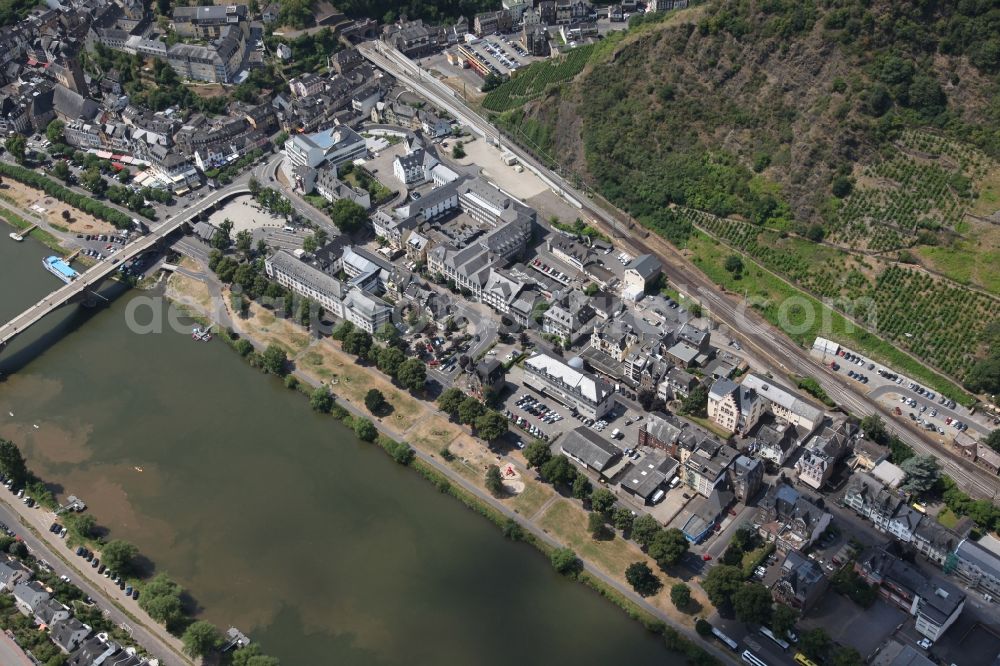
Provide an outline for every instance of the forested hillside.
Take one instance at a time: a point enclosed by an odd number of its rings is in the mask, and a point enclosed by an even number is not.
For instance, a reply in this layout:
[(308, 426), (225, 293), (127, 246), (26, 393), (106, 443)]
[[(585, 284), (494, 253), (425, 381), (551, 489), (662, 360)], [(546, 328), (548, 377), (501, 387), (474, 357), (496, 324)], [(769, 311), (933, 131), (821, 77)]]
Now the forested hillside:
[[(958, 322), (945, 312), (893, 323), (892, 330), (877, 331), (961, 380), (985, 353), (979, 337), (997, 307), (1000, 281), (992, 267), (1000, 261), (1000, 219), (990, 217), (1000, 208), (1000, 6), (988, 0), (907, 1), (895, 0), (732, 0), (708, 3), (634, 28), (611, 49), (600, 48), (573, 80), (551, 85), (521, 105), (505, 103), (498, 122), (568, 171), (577, 175), (646, 225), (683, 246), (697, 233), (706, 232), (823, 297), (869, 296), (881, 289), (886, 268), (918, 263), (929, 270), (932, 281), (913, 294), (915, 314), (947, 291), (973, 285), (992, 296), (971, 295), (973, 322)], [(514, 101), (516, 78), (491, 96)], [(712, 214), (701, 218), (688, 209)]]

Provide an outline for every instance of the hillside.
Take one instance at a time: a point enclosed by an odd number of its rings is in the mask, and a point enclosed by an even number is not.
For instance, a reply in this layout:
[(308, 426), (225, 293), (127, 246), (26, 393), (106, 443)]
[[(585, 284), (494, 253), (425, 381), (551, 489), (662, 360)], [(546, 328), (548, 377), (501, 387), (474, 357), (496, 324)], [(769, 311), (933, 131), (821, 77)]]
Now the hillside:
[[(654, 19), (601, 46), (572, 77), (517, 100), (518, 77), (491, 94), (499, 123), (544, 157), (576, 175), (620, 207), (679, 246), (692, 245), (692, 233), (706, 232), (822, 298), (877, 298), (885, 282), (920, 280), (922, 286), (888, 312), (892, 327), (870, 326), (882, 336), (909, 349), (932, 366), (962, 380), (985, 353), (980, 337), (986, 323), (1000, 312), (1000, 279), (993, 268), (1000, 260), (1000, 135), (995, 128), (1000, 125), (1000, 9), (989, 2), (863, 0), (740, 0), (711, 3)], [(960, 321), (933, 304), (945, 290), (970, 300), (969, 321)]]

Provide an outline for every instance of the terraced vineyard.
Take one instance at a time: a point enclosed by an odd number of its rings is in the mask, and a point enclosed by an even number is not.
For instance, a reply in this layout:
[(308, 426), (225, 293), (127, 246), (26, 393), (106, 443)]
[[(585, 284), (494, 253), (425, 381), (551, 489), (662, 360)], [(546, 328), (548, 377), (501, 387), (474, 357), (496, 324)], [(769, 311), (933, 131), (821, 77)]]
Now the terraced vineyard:
[(488, 94), (483, 101), (483, 107), (490, 111), (503, 112), (520, 106), (544, 93), (548, 86), (571, 79), (581, 72), (598, 45), (590, 44), (577, 47), (560, 56), (533, 64), (521, 71)]
[(864, 169), (853, 194), (847, 198), (838, 214), (832, 217), (827, 226), (829, 240), (850, 248), (877, 251), (891, 251), (933, 241), (938, 232), (950, 233), (956, 230), (975, 198), (975, 183), (995, 166), (986, 156), (971, 147), (927, 132), (909, 130), (896, 143), (894, 152), (881, 161)]
[(720, 218), (700, 211), (678, 208), (678, 212), (699, 228), (717, 237), (751, 257), (767, 268), (828, 302), (883, 338), (907, 350), (931, 366), (959, 379), (965, 376), (975, 361), (974, 355), (983, 330), (1000, 313), (1000, 301), (918, 270), (824, 246), (736, 220)]

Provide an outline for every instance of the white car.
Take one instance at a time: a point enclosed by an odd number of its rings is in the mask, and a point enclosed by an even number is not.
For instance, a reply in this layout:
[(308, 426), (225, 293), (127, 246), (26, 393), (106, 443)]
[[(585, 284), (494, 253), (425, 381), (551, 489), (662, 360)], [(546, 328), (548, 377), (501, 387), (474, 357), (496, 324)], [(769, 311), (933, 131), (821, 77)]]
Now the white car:
[(925, 637), (918, 641), (918, 646), (925, 650), (929, 650), (933, 644), (929, 639)]

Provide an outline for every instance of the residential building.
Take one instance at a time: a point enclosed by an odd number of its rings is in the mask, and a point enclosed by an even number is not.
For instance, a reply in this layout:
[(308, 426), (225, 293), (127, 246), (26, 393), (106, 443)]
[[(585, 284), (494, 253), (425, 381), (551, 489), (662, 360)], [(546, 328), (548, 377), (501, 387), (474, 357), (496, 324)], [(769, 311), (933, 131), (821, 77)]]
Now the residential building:
[(622, 451), (609, 441), (590, 428), (583, 425), (563, 435), (560, 442), (560, 451), (585, 467), (601, 474), (621, 460)]
[[(550, 53), (549, 35), (545, 27), (537, 24), (529, 24), (526, 19), (522, 29), (521, 42), (525, 50), (534, 57), (547, 57)], [(531, 9), (524, 13), (525, 19), (533, 13)]]
[(908, 505), (902, 504), (897, 509), (895, 513), (888, 523), (888, 531), (897, 539), (905, 543), (910, 543), (919, 524), (923, 518), (923, 514), (917, 511)]
[(891, 551), (890, 545), (869, 547), (855, 559), (854, 569), (865, 582), (879, 586), (879, 596), (907, 612), (911, 611), (921, 591), (927, 583), (927, 575), (901, 559)]
[(414, 21), (401, 20), (392, 25), (384, 26), (382, 36), (383, 40), (410, 58), (420, 58), (435, 52), (447, 44), (447, 36), (444, 31), (436, 27), (424, 25), (423, 21), (418, 19)]
[(174, 8), (172, 16), (172, 28), (181, 38), (199, 38), (205, 40), (211, 40), (219, 38), (227, 28), (248, 20), (248, 7), (244, 5), (214, 5), (187, 7), (181, 6)]
[(646, 415), (645, 421), (638, 430), (637, 439), (637, 446), (647, 447), (661, 450), (676, 458), (677, 454), (677, 447), (681, 434), (681, 424), (670, 420), (666, 414), (651, 412)]
[(742, 387), (727, 379), (721, 379), (714, 382), (709, 392), (708, 403), (708, 417), (723, 428), (734, 433), (747, 433), (757, 423), (764, 411), (764, 403), (757, 395), (756, 390), (744, 386)]
[(555, 23), (562, 25), (580, 22), (590, 17), (594, 10), (592, 4), (584, 0), (556, 0), (555, 5)]
[(475, 15), (473, 24), (476, 35), (481, 37), (501, 33), (507, 33), (511, 31), (513, 27), (513, 17), (510, 11), (506, 9), (481, 13)]
[(795, 467), (799, 481), (815, 489), (820, 489), (832, 475), (836, 464), (848, 450), (850, 428), (845, 421), (835, 426), (826, 427), (811, 438), (807, 443), (803, 453), (795, 463)]
[[(943, 568), (950, 555), (955, 552), (963, 538), (959, 533), (944, 526), (932, 519), (926, 519), (919, 522), (914, 532), (910, 542), (917, 551), (926, 558), (939, 566)], [(967, 533), (968, 528), (961, 530)]]
[(682, 460), (684, 467), (684, 476), (683, 481), (691, 488), (702, 495), (707, 497), (715, 490), (723, 486), (727, 479), (728, 470), (739, 454), (737, 450), (723, 443), (709, 439), (705, 439), (698, 443), (692, 452)]
[(872, 477), (889, 488), (896, 489), (905, 481), (906, 474), (900, 467), (887, 460), (883, 460), (874, 467), (870, 473)]
[(824, 416), (822, 410), (814, 406), (800, 397), (796, 393), (777, 384), (770, 380), (749, 372), (743, 379), (742, 384), (745, 388), (753, 389), (762, 398), (768, 401), (768, 408), (775, 417), (793, 424), (810, 434), (815, 429), (822, 423)]
[(707, 537), (723, 515), (733, 499), (732, 493), (724, 489), (716, 488), (706, 497), (699, 496), (692, 500), (678, 520), (682, 525), (681, 530), (687, 540), (693, 543), (699, 543)]
[(13, 589), (13, 593), (16, 605), (20, 612), (30, 617), (34, 617), (36, 610), (41, 608), (43, 603), (51, 598), (49, 591), (38, 581), (16, 583)]
[(265, 272), (270, 279), (302, 296), (312, 299), (329, 312), (338, 317), (343, 317), (343, 299), (346, 294), (346, 288), (341, 281), (302, 261), (282, 248), (265, 260)]
[(895, 515), (900, 506), (905, 504), (903, 498), (866, 473), (858, 472), (853, 475), (845, 493), (843, 504), (862, 516), (871, 520), (875, 527), (881, 531), (888, 531), (890, 521)]
[(55, 622), (51, 625), (49, 635), (51, 639), (64, 653), (69, 654), (79, 646), (87, 637), (91, 631), (91, 627), (81, 622), (76, 617), (72, 617)]
[(779, 553), (794, 550), (802, 551), (810, 546), (829, 526), (832, 521), (832, 516), (786, 483), (780, 482), (768, 489), (759, 505), (759, 509), (753, 521), (760, 535), (769, 541), (775, 542)]
[(978, 543), (967, 538), (961, 541), (955, 551), (955, 573), (969, 584), (991, 595), (995, 595), (1000, 599), (1000, 548), (997, 548), (997, 540), (986, 534)]
[(895, 640), (890, 640), (882, 646), (870, 662), (871, 666), (935, 666), (936, 662), (921, 654), (920, 649), (910, 645), (905, 645)]
[(33, 576), (33, 572), (18, 560), (11, 558), (0, 563), (0, 587), (10, 593), (17, 585), (30, 581)]
[(869, 472), (873, 470), (875, 466), (887, 459), (889, 455), (889, 450), (887, 446), (884, 446), (864, 437), (861, 437), (854, 442), (853, 449), (853, 456), (848, 463), (852, 470)]
[(595, 315), (593, 308), (589, 305), (589, 299), (581, 290), (573, 289), (554, 294), (549, 308), (543, 315), (543, 331), (569, 341), (571, 345), (584, 336), (592, 325)]
[(524, 383), (560, 402), (569, 408), (590, 419), (600, 419), (610, 411), (616, 404), (611, 386), (603, 380), (585, 371), (581, 362), (575, 366), (565, 363), (561, 360), (543, 353), (536, 353), (524, 362)]
[(662, 499), (667, 483), (676, 475), (679, 463), (661, 452), (655, 451), (645, 455), (640, 461), (629, 464), (620, 475), (619, 486), (627, 493), (646, 505), (654, 504)]
[(312, 72), (307, 72), (290, 80), (288, 85), (291, 92), (296, 98), (305, 98), (323, 92), (326, 86), (326, 82), (324, 78)]
[(749, 447), (751, 451), (764, 460), (768, 460), (780, 467), (785, 463), (798, 446), (800, 433), (795, 426), (786, 422), (767, 422), (761, 423), (754, 434)]
[(432, 180), (432, 169), (440, 163), (432, 154), (420, 146), (402, 155), (397, 155), (393, 161), (393, 173), (397, 180), (408, 186), (416, 185)]
[[(336, 166), (331, 164), (321, 166), (314, 171), (315, 177), (313, 188), (317, 193), (328, 201), (333, 202), (343, 199), (347, 199), (366, 209), (371, 209), (371, 199), (369, 191), (353, 187), (339, 179)], [(303, 190), (308, 192), (305, 188), (306, 183), (303, 179)], [(306, 178), (308, 178), (308, 171), (306, 171)], [(308, 170), (308, 166), (303, 168)]]
[(761, 460), (740, 455), (734, 459), (729, 469), (729, 480), (735, 496), (739, 502), (746, 503), (757, 494), (763, 483), (764, 471), (764, 465)]
[(288, 164), (293, 168), (303, 166), (315, 168), (324, 162), (338, 165), (364, 157), (367, 153), (365, 139), (352, 129), (345, 126), (339, 126), (311, 134), (298, 134), (288, 139), (284, 144), (284, 148)]
[(224, 84), (233, 83), (236, 76), (242, 68), (246, 52), (247, 28), (245, 24), (239, 27), (233, 26), (225, 28), (222, 36), (207, 45), (178, 43), (169, 48), (166, 53), (166, 58), (180, 78)]
[(474, 366), (470, 379), (470, 387), (473, 394), (481, 399), (485, 398), (488, 394), (497, 394), (505, 383), (505, 375), (506, 371), (503, 364), (494, 357), (486, 357)]
[(823, 573), (822, 569), (816, 562), (797, 551), (792, 550), (786, 553), (785, 558), (781, 565), (779, 577), (772, 587), (772, 595), (776, 602), (785, 604), (801, 613), (805, 613), (822, 597), (826, 590), (829, 582)]

